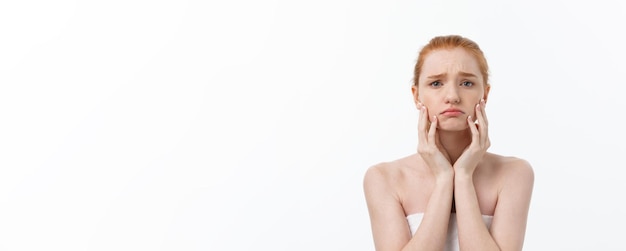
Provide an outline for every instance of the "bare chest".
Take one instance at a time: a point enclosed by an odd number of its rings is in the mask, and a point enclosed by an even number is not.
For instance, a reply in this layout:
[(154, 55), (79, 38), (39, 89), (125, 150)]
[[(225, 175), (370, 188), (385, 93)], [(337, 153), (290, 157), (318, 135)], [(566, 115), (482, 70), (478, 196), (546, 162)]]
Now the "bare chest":
[[(416, 172), (404, 176), (397, 186), (399, 199), (406, 215), (424, 212), (427, 206), (434, 188), (434, 177)], [(474, 187), (481, 212), (484, 215), (493, 215), (494, 213), (498, 197), (499, 183), (497, 177), (485, 172), (477, 172), (474, 176)], [(451, 195), (450, 200), (453, 199)]]

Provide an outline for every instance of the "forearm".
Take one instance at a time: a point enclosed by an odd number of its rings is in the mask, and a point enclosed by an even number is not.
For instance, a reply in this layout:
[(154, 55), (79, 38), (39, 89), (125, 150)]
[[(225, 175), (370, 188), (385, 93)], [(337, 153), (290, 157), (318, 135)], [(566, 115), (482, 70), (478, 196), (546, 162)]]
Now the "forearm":
[(455, 198), (456, 214), (458, 226), (459, 246), (461, 250), (465, 251), (478, 250), (482, 251), (495, 250), (500, 250), (497, 244), (489, 232), (489, 231), (483, 220), (471, 174), (460, 174), (455, 175), (454, 183), (455, 187), (454, 192)]
[(430, 197), (421, 222), (413, 237), (411, 239), (403, 249), (404, 250), (443, 250), (446, 240), (451, 210), (454, 180), (454, 175), (452, 171), (449, 174), (441, 175), (437, 177), (435, 186)]

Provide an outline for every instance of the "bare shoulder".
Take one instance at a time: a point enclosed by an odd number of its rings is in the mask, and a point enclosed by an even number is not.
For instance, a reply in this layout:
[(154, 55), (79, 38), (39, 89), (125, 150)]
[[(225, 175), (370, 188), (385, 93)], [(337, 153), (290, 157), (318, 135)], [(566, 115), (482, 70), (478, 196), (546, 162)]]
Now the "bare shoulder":
[(397, 185), (401, 183), (405, 175), (407, 167), (406, 163), (410, 156), (391, 161), (378, 163), (368, 168), (365, 173), (363, 183), (366, 195), (372, 192), (390, 194), (396, 195)]
[(490, 166), (498, 173), (502, 174), (503, 178), (509, 181), (512, 179), (528, 182), (534, 181), (534, 171), (532, 165), (526, 160), (518, 157), (510, 156), (505, 156), (489, 153), (489, 158)]
[(392, 181), (398, 179), (400, 175), (400, 171), (398, 167), (398, 163), (394, 161), (389, 162), (382, 162), (374, 165), (368, 168), (365, 173), (364, 178), (364, 184), (365, 188), (374, 186), (376, 187), (387, 186), (394, 183)]
[(504, 168), (508, 171), (533, 173), (533, 169), (530, 163), (526, 160), (518, 157), (510, 156), (504, 156), (490, 153), (497, 167)]

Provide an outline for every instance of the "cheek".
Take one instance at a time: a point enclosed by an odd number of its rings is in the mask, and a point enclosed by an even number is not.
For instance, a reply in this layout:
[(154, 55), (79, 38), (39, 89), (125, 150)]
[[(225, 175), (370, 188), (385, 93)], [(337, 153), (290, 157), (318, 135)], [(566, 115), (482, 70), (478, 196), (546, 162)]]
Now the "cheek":
[(475, 123), (477, 120), (477, 116), (478, 116), (477, 112), (477, 108), (476, 105), (479, 104), (480, 100), (473, 103), (473, 105), (471, 113), (472, 119)]
[(436, 97), (435, 99), (434, 95), (421, 95), (420, 98), (420, 100), (425, 106), (429, 108), (435, 104), (436, 104)]

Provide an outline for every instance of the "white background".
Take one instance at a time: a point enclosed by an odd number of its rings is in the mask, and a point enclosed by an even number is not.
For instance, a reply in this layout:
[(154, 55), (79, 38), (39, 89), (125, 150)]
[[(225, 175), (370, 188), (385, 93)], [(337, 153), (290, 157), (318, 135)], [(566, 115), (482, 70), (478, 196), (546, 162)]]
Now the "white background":
[(360, 1), (338, 0), (306, 1), (131, 1), (3, 1), (0, 5), (0, 250), (373, 250), (369, 221), (362, 190), (362, 176), (369, 166), (415, 153), (417, 112), (411, 100), (410, 85), (417, 52), (434, 35), (461, 34), (478, 42), (490, 62), (492, 90), (487, 107), (493, 152), (525, 158), (534, 166), (536, 178), (524, 250), (619, 250), (623, 244), (626, 179), (624, 175), (624, 109), (626, 4), (615, 1), (472, 1)]

